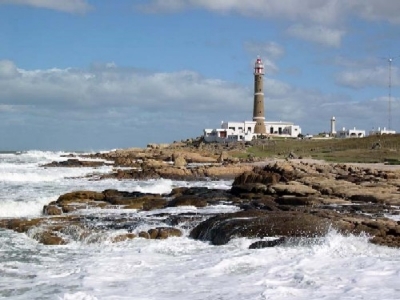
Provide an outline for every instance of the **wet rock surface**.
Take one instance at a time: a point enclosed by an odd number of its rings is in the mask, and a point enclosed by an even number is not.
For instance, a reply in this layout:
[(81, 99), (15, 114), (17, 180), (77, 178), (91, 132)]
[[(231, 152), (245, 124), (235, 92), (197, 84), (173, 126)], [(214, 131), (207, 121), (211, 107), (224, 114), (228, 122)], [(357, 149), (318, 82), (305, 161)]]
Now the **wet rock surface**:
[[(369, 236), (372, 243), (393, 247), (400, 247), (400, 224), (398, 220), (400, 201), (400, 172), (391, 170), (379, 170), (345, 165), (298, 163), (283, 161), (245, 170), (235, 178), (231, 190), (222, 190), (194, 187), (177, 187), (168, 194), (155, 194), (121, 191), (110, 189), (101, 192), (89, 191), (74, 191), (63, 195), (43, 208), (43, 216), (32, 219), (0, 219), (0, 227), (27, 234), (41, 243), (48, 245), (62, 245), (74, 241), (96, 242), (106, 239), (112, 242), (122, 242), (139, 238), (154, 239), (177, 238), (185, 236), (219, 245), (225, 244), (234, 238), (243, 237), (254, 239), (251, 249), (276, 246), (291, 239), (305, 239), (322, 237), (330, 230), (335, 230), (343, 234), (365, 234)], [(230, 207), (230, 212), (224, 214), (220, 208), (225, 205)], [(220, 160), (226, 159), (223, 155)]]
[(111, 164), (104, 161), (87, 161), (76, 158), (72, 158), (65, 161), (54, 161), (50, 163), (44, 165), (41, 167), (91, 167), (93, 168)]

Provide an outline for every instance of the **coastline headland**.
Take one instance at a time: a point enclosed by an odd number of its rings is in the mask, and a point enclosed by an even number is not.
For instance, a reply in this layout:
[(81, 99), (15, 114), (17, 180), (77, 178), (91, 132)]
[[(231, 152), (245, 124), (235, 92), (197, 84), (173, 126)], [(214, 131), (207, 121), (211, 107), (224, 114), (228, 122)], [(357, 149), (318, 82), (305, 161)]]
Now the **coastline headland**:
[[(155, 194), (109, 189), (102, 192), (75, 190), (63, 195), (43, 207), (43, 216), (32, 219), (17, 218), (0, 220), (0, 227), (26, 233), (43, 244), (53, 245), (64, 244), (77, 240), (94, 241), (102, 236), (112, 233), (112, 241), (117, 242), (137, 238), (161, 239), (186, 235), (218, 245), (225, 244), (235, 237), (244, 237), (255, 239), (251, 248), (269, 247), (297, 241), (314, 239), (323, 236), (332, 229), (344, 234), (367, 235), (372, 243), (393, 247), (400, 247), (400, 167), (386, 164), (337, 163), (299, 157), (292, 151), (285, 157), (266, 158), (249, 155), (249, 147), (255, 147), (244, 143), (228, 144), (205, 144), (199, 139), (165, 145), (152, 144), (143, 149), (136, 148), (112, 151), (105, 153), (87, 154), (80, 157), (68, 157), (67, 161), (51, 163), (42, 167), (97, 167), (101, 158), (102, 163), (114, 165), (110, 174), (93, 174), (91, 179), (99, 180), (112, 178), (122, 180), (141, 180), (163, 178), (182, 180), (193, 180), (228, 179), (233, 181), (231, 189), (225, 190), (191, 187), (177, 187), (167, 194)], [(132, 210), (146, 212), (157, 211), (151, 216), (165, 225), (143, 231), (139, 225), (144, 220), (132, 219), (127, 212)], [(236, 208), (233, 212), (215, 212), (179, 213), (169, 208), (184, 206), (203, 208), (224, 205)], [(99, 214), (99, 210), (116, 211), (112, 214)]]

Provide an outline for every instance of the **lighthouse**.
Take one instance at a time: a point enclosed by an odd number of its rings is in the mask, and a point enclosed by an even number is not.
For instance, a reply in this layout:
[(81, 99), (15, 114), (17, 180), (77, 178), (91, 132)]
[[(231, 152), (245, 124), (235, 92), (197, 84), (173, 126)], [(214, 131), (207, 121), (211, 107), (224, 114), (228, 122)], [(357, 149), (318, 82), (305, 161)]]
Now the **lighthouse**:
[(264, 66), (262, 60), (258, 57), (255, 63), (254, 72), (254, 102), (253, 115), (253, 119), (256, 123), (254, 129), (254, 134), (266, 134), (265, 118), (264, 109), (264, 97), (263, 86)]
[(332, 116), (331, 121), (331, 136), (335, 136), (336, 134), (336, 120), (334, 116)]

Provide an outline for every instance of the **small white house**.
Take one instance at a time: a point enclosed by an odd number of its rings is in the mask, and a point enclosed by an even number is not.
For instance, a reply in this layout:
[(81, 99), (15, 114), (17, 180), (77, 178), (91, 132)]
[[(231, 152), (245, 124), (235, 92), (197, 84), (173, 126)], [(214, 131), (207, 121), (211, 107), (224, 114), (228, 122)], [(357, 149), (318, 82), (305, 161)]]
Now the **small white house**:
[(385, 126), (382, 130), (379, 126), (377, 130), (374, 130), (374, 129), (369, 132), (369, 135), (377, 135), (392, 134), (396, 134), (396, 131), (392, 130), (387, 130)]
[(337, 130), (336, 137), (339, 138), (362, 138), (366, 136), (366, 134), (365, 130), (361, 130), (357, 129), (354, 127), (354, 129), (348, 129), (346, 130), (343, 126), (343, 129), (338, 131)]
[(277, 122), (265, 122), (266, 127), (266, 131), (269, 136), (278, 136), (296, 138), (301, 134), (301, 129), (299, 125), (294, 125), (293, 123), (289, 122), (284, 122), (281, 121)]

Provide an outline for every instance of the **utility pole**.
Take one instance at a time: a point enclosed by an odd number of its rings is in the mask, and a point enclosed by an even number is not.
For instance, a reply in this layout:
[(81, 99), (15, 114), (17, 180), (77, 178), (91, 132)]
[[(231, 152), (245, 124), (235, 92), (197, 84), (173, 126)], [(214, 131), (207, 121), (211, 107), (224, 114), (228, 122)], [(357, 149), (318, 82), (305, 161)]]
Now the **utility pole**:
[(389, 74), (388, 93), (388, 130), (391, 130), (392, 126), (392, 105), (391, 101), (392, 101), (391, 97), (392, 81), (392, 64), (395, 58), (400, 57), (398, 56), (394, 57), (389, 57), (383, 58), (388, 61), (389, 67)]

